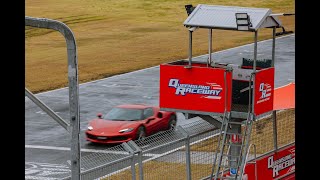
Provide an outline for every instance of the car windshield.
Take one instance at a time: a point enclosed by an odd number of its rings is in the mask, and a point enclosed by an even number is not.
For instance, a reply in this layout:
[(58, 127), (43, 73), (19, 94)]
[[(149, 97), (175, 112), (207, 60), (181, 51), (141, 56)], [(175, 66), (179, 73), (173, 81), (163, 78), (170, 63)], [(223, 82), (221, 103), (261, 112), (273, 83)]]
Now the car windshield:
[(143, 110), (139, 109), (135, 109), (119, 108), (114, 108), (106, 114), (104, 118), (105, 119), (111, 120), (124, 121), (128, 121), (141, 120), (142, 118)]

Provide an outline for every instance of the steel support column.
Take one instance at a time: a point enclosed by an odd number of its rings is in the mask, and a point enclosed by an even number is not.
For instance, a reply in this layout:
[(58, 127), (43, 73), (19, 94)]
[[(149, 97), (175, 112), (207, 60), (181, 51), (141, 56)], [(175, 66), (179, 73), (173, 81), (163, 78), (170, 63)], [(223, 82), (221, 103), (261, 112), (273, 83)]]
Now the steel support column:
[(275, 109), (272, 113), (273, 125), (273, 134), (274, 146), (274, 150), (278, 151), (277, 150), (278, 148), (277, 141), (277, 115)]
[(25, 26), (37, 27), (38, 28), (52, 29), (60, 32), (64, 37), (66, 41), (67, 46), (68, 66), (69, 97), (70, 116), (71, 138), (71, 180), (81, 180), (80, 171), (80, 144), (79, 137), (80, 127), (79, 100), (78, 77), (78, 70), (77, 51), (76, 42), (73, 33), (69, 27), (65, 24), (59, 21), (43, 18), (37, 18), (25, 16)]
[(132, 141), (128, 141), (127, 144), (133, 149), (136, 154), (138, 154), (138, 158), (139, 174), (139, 180), (143, 180), (144, 179), (143, 166), (142, 157), (143, 159), (142, 154), (143, 153), (141, 148), (133, 141), (131, 140)]
[(192, 61), (192, 32), (194, 31), (190, 30), (189, 31), (189, 55), (188, 53), (189, 59), (189, 63), (188, 65), (191, 69)]
[[(273, 127), (273, 134), (274, 146), (274, 150), (277, 150), (278, 149), (277, 140), (277, 119), (276, 112), (275, 109), (272, 113)], [(276, 27), (273, 27), (273, 31), (272, 48), (272, 65), (270, 66), (274, 67), (275, 61), (275, 39), (276, 31)]]
[[(254, 113), (254, 109), (255, 107), (254, 108), (255, 97), (255, 93), (254, 86), (255, 88), (255, 83), (256, 75), (255, 77), (256, 72), (256, 68), (257, 52), (257, 47), (258, 35), (258, 31), (255, 31), (254, 34), (254, 55), (253, 70), (253, 74), (254, 74), (253, 78), (253, 82), (252, 85), (253, 83), (252, 99), (252, 107), (251, 112)], [(251, 79), (250, 80), (251, 82)]]
[(125, 142), (121, 144), (124, 149), (129, 152), (129, 153), (132, 157), (131, 162), (131, 170), (132, 180), (136, 180), (136, 176), (135, 165), (135, 150), (130, 147), (132, 146), (130, 146), (126, 143)]
[(185, 149), (186, 155), (186, 178), (187, 180), (191, 180), (191, 161), (190, 152), (191, 154), (190, 145), (190, 137), (188, 133), (180, 126), (178, 126), (177, 129), (178, 130), (185, 136), (185, 145), (186, 151)]
[(208, 47), (209, 51), (209, 53), (208, 56), (209, 54), (208, 59), (208, 66), (210, 66), (212, 62), (212, 54), (211, 56), (212, 52), (212, 29), (209, 29), (209, 40), (208, 38), (209, 42), (209, 49)]
[(272, 46), (272, 62), (271, 66), (274, 67), (275, 61), (275, 39), (276, 35), (275, 37), (276, 33), (276, 27), (273, 27), (273, 31)]
[(257, 54), (257, 47), (258, 35), (258, 31), (255, 31), (254, 34), (254, 57), (253, 61), (254, 59), (253, 64), (253, 72), (255, 73), (256, 72), (256, 68)]

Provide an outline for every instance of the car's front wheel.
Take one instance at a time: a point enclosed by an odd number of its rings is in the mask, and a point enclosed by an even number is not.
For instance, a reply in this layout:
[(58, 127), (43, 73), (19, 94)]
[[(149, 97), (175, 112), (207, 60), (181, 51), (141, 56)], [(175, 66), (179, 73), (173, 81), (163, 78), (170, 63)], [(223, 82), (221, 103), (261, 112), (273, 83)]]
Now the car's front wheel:
[(177, 119), (175, 115), (171, 115), (169, 121), (168, 125), (168, 129), (172, 130), (175, 129), (177, 123)]
[(141, 125), (138, 129), (137, 134), (137, 139), (136, 137), (137, 140), (144, 139), (146, 136), (145, 128), (142, 126)]

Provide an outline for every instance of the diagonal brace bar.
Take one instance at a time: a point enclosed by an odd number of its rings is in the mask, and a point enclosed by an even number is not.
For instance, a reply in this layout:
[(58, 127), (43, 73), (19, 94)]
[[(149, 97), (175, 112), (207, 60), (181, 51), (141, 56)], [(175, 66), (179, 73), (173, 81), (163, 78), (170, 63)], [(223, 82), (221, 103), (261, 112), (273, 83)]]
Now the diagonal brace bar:
[(69, 132), (69, 123), (68, 123), (64, 120), (57, 114), (51, 109), (47, 106), (39, 99), (26, 88), (25, 89), (25, 95), (37, 105), (45, 112), (57, 122), (65, 129)]

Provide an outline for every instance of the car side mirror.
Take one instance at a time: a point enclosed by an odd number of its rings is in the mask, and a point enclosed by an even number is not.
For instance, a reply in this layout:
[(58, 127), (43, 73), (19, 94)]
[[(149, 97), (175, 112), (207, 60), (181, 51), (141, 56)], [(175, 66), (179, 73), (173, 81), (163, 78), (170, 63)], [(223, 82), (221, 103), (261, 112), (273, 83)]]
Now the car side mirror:
[(158, 112), (157, 117), (159, 118), (163, 118), (163, 114), (160, 112)]
[(98, 113), (97, 116), (98, 118), (102, 119), (102, 113)]

